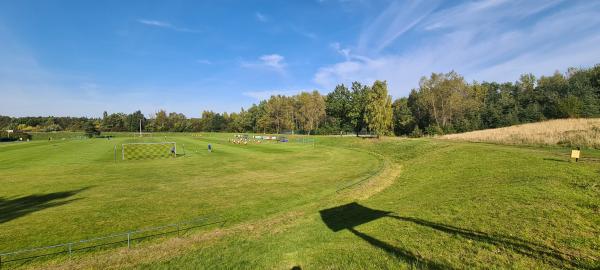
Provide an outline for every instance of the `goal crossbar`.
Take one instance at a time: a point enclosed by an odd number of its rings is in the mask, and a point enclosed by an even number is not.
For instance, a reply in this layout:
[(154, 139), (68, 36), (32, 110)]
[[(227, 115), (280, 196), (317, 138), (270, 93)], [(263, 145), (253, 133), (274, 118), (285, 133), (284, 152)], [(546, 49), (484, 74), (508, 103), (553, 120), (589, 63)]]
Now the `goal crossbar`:
[(121, 145), (142, 145), (146, 144), (144, 145), (155, 144), (176, 144), (176, 142), (150, 142), (146, 143), (125, 143)]

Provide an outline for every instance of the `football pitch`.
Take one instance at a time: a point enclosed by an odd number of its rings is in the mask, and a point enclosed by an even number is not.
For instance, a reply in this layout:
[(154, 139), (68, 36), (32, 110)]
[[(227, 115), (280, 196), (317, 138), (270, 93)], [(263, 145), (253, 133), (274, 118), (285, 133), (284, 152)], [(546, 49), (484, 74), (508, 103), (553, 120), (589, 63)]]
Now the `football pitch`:
[[(378, 158), (365, 153), (325, 146), (316, 148), (307, 144), (266, 142), (259, 144), (238, 145), (230, 143), (231, 134), (216, 134), (201, 136), (166, 134), (148, 138), (116, 137), (109, 139), (60, 139), (59, 135), (51, 141), (46, 140), (0, 145), (0, 201), (2, 206), (0, 216), (0, 250), (5, 251), (56, 244), (150, 226), (156, 226), (206, 216), (226, 217), (228, 223), (235, 223), (276, 213), (326, 196), (345, 184), (372, 174), (378, 169)], [(177, 142), (177, 158), (122, 160), (121, 145), (127, 143), (160, 142), (166, 140)], [(208, 153), (207, 144), (212, 144), (213, 151)], [(115, 161), (115, 145), (117, 150)]]
[[(4, 267), (72, 269), (134, 268), (141, 269), (296, 269), (363, 268), (400, 269), (421, 268), (444, 269), (479, 268), (553, 269), (594, 269), (599, 267), (600, 197), (600, 151), (584, 150), (586, 157), (577, 163), (569, 161), (569, 149), (557, 147), (513, 146), (443, 141), (432, 139), (401, 139), (397, 138), (367, 139), (316, 136), (316, 143), (300, 143), (292, 137), (287, 143), (268, 142), (240, 144), (232, 143), (233, 134), (167, 134), (144, 138), (122, 134), (110, 139), (46, 139), (0, 145), (0, 252), (70, 242), (202, 217), (217, 217), (221, 224), (198, 228), (181, 234), (168, 234), (136, 242), (130, 247), (123, 243), (97, 250), (75, 252), (71, 257), (64, 253), (29, 261), (6, 263)], [(176, 142), (177, 157), (125, 160), (121, 158), (121, 144)]]

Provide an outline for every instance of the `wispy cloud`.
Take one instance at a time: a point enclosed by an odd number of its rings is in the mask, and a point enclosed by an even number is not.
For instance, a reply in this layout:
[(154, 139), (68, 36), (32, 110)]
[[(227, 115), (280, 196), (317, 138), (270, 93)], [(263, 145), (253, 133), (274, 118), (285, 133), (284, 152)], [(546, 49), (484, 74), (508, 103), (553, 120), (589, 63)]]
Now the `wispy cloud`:
[(330, 44), (330, 47), (336, 51), (339, 54), (345, 57), (348, 61), (350, 58), (351, 49), (347, 48), (342, 48), (341, 44), (339, 42), (335, 42)]
[(257, 68), (266, 69), (270, 70), (275, 71), (281, 74), (285, 74), (285, 69), (287, 65), (284, 57), (278, 54), (271, 54), (265, 55), (259, 57), (258, 61), (248, 62), (241, 62), (241, 66), (245, 68)]
[(255, 17), (258, 21), (264, 23), (269, 21), (267, 20), (269, 20), (267, 16), (259, 12), (256, 12), (255, 15)]
[[(540, 75), (553, 73), (557, 69), (563, 70), (571, 66), (589, 66), (597, 63), (600, 55), (600, 32), (596, 31), (600, 28), (600, 2), (564, 2), (560, 9), (553, 9), (560, 1), (508, 1), (495, 0), (491, 1), (468, 2), (451, 8), (426, 12), (427, 16), (415, 15), (416, 20), (408, 20), (408, 24), (394, 24), (399, 19), (394, 16), (387, 16), (385, 20), (378, 18), (374, 25), (397, 25), (391, 28), (383, 30), (383, 33), (393, 33), (381, 39), (386, 44), (404, 41), (399, 33), (406, 32), (406, 25), (412, 25), (410, 29), (424, 33), (437, 30), (436, 34), (421, 42), (393, 53), (378, 51), (383, 47), (375, 43), (362, 41), (362, 50), (354, 51), (335, 43), (331, 45), (334, 50), (345, 57), (344, 61), (321, 67), (314, 75), (313, 81), (326, 89), (332, 89), (338, 83), (346, 83), (357, 80), (369, 83), (376, 79), (388, 80), (391, 93), (397, 96), (406, 95), (411, 88), (416, 87), (421, 76), (426, 76), (433, 72), (445, 72), (455, 70), (464, 75), (469, 80), (515, 81), (521, 73), (530, 72)], [(375, 36), (371, 31), (380, 32), (369, 25), (360, 37)]]
[(155, 27), (160, 28), (171, 30), (179, 32), (197, 33), (201, 32), (200, 31), (182, 27), (179, 27), (172, 24), (170, 22), (157, 20), (142, 19), (138, 19), (137, 22), (144, 25), (151, 27)]
[(195, 63), (201, 64), (208, 65), (212, 64), (212, 61), (205, 59), (199, 59), (195, 61), (197, 62)]
[(313, 32), (307, 31), (302, 28), (295, 25), (291, 25), (290, 27), (293, 32), (295, 32), (300, 35), (309, 39), (316, 40), (318, 39), (318, 35)]
[(284, 62), (284, 57), (280, 55), (276, 54), (272, 54), (268, 55), (264, 55), (260, 57), (260, 59), (264, 65), (270, 67), (274, 69), (280, 70), (284, 69), (286, 65)]
[(139, 19), (138, 21), (139, 23), (151, 26), (166, 28), (169, 28), (173, 27), (170, 23), (162, 21), (153, 20)]
[(394, 1), (361, 32), (357, 46), (360, 53), (378, 53), (391, 44), (403, 34), (410, 30), (430, 14), (438, 5), (438, 0), (430, 1)]

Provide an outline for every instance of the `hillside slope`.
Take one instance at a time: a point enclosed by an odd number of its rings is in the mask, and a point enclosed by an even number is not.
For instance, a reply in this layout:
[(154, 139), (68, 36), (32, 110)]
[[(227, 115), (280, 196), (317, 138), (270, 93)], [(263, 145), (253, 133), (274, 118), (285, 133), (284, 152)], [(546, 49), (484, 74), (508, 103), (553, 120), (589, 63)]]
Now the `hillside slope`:
[(442, 136), (443, 139), (456, 140), (460, 140), (476, 142), (488, 142), (506, 144), (521, 144), (544, 145), (559, 145), (577, 147), (586, 147), (600, 149), (600, 118), (593, 118), (591, 119), (562, 119), (518, 125), (508, 127), (475, 131), (457, 134), (453, 134)]

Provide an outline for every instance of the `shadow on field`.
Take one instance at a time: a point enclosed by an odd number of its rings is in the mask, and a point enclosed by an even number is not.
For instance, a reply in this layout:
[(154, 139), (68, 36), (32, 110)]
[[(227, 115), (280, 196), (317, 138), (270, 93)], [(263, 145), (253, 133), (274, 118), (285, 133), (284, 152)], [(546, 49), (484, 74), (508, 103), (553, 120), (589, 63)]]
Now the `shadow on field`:
[(570, 267), (588, 269), (592, 269), (592, 267), (584, 264), (573, 259), (574, 256), (564, 253), (553, 248), (538, 244), (514, 237), (487, 233), (453, 226), (412, 217), (406, 217), (391, 215), (388, 216), (400, 221), (409, 222), (436, 230), (442, 232), (455, 235), (472, 240), (493, 245), (516, 252), (534, 259), (539, 260), (553, 265), (559, 268)]
[(498, 247), (512, 251), (560, 268), (574, 268), (593, 269), (593, 266), (584, 263), (580, 261), (575, 260), (573, 256), (559, 251), (553, 248), (523, 240), (515, 237), (492, 234), (482, 232), (429, 221), (413, 217), (396, 216), (393, 212), (372, 209), (354, 202), (352, 203), (320, 211), (321, 218), (328, 228), (335, 232), (346, 229), (370, 244), (385, 251), (410, 264), (432, 269), (451, 269), (452, 267), (447, 265), (432, 261), (422, 258), (407, 250), (399, 248), (361, 232), (357, 231), (354, 227), (385, 217), (394, 219), (403, 222), (408, 222), (444, 233), (455, 235), (471, 240), (494, 245)]
[(385, 217), (389, 217), (392, 212), (377, 210), (369, 208), (354, 202), (352, 203), (320, 211), (321, 218), (328, 228), (335, 232), (346, 229), (375, 247), (379, 248), (408, 263), (419, 268), (438, 269), (452, 269), (452, 267), (436, 262), (421, 258), (417, 255), (409, 251), (392, 245), (361, 232), (357, 231), (354, 227)]
[(0, 198), (0, 224), (29, 214), (38, 211), (53, 207), (63, 205), (77, 200), (79, 199), (74, 199), (64, 200), (83, 191), (90, 187), (86, 187), (81, 189), (43, 194), (37, 194), (16, 198)]
[(569, 161), (564, 159), (556, 158), (543, 158), (543, 160), (548, 161), (563, 162), (564, 162), (568, 163)]

